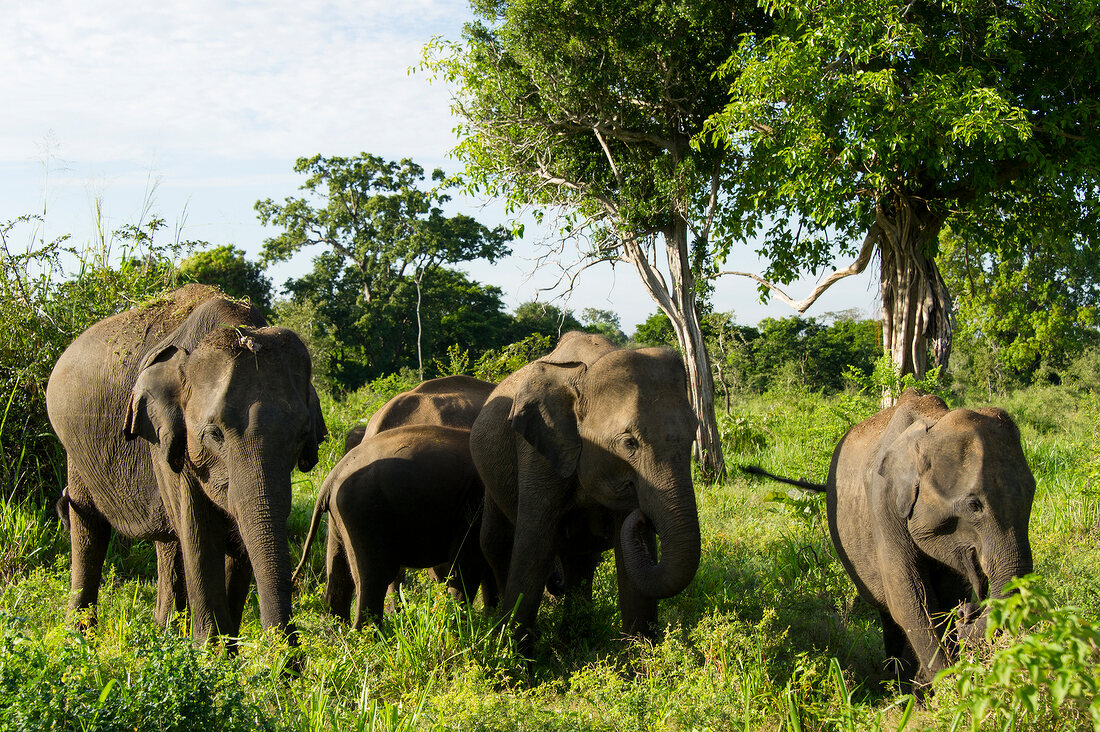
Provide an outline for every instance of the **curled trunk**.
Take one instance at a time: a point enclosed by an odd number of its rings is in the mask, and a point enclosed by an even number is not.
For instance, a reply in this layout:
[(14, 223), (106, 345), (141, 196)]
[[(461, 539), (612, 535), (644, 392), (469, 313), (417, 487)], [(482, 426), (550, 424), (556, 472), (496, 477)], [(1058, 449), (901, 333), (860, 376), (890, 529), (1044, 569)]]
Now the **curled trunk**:
[[(642, 507), (634, 511), (623, 521), (620, 538), (624, 562), (629, 579), (642, 594), (657, 599), (671, 597), (682, 591), (694, 577), (699, 563), (701, 547), (700, 531), (693, 487), (689, 477), (678, 488), (650, 491), (649, 501), (643, 496)], [(660, 558), (652, 554), (652, 531), (660, 540)]]

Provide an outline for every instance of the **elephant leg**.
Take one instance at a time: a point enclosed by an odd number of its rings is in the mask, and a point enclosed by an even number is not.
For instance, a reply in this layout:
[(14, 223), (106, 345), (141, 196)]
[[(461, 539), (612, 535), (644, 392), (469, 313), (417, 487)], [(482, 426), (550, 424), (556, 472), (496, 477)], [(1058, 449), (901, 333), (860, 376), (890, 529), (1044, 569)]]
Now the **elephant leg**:
[(384, 607), (385, 612), (395, 612), (399, 610), (401, 596), (400, 591), (401, 585), (405, 583), (406, 577), (406, 569), (400, 566), (394, 579), (386, 588)]
[(206, 641), (231, 629), (232, 625), (226, 592), (225, 559), (228, 536), (227, 519), (202, 492), (201, 487), (186, 478), (180, 480), (180, 525), (177, 529), (184, 561), (184, 572), (192, 620), (192, 638), (197, 641)]
[(914, 680), (923, 684), (931, 683), (937, 673), (951, 664), (950, 655), (941, 640), (942, 619), (938, 624), (932, 616), (939, 604), (933, 588), (928, 586), (917, 567), (910, 566), (903, 560), (899, 559), (891, 563), (887, 562), (881, 566), (894, 567), (893, 573), (883, 573), (890, 578), (885, 584), (886, 603), (889, 616), (902, 630), (919, 664), (919, 671)]
[(482, 554), (492, 576), (494, 587), (490, 597), (483, 594), (483, 604), (487, 607), (495, 607), (499, 601), (499, 594), (506, 586), (514, 538), (514, 527), (494, 501), (487, 494), (484, 503), (482, 522), (480, 532), (480, 542)]
[(508, 568), (508, 576), (503, 595), (503, 606), (505, 613), (515, 609), (513, 620), (522, 653), (528, 654), (533, 648), (537, 613), (546, 581), (553, 565), (560, 513), (554, 510), (554, 504), (540, 497), (536, 500), (525, 501), (525, 496), (534, 498), (531, 493), (521, 490), (511, 558)]
[[(621, 531), (622, 517), (617, 517), (615, 531), (616, 540), (615, 545), (616, 573), (623, 635), (651, 638), (656, 634), (658, 615), (658, 605), (657, 600), (642, 593), (629, 579), (624, 560), (621, 541)], [(651, 556), (657, 557), (656, 536), (652, 529), (647, 526), (644, 530), (644, 539)]]
[(333, 517), (330, 514), (326, 552), (326, 590), (325, 599), (330, 613), (346, 622), (350, 622), (350, 608), (355, 588), (349, 566), (347, 555), (340, 537), (340, 532)]
[[(71, 490), (68, 507), (71, 547), (71, 590), (69, 607), (76, 619), (76, 626), (86, 631), (96, 624), (95, 608), (102, 579), (102, 571), (111, 535), (111, 526), (93, 508), (77, 506), (72, 499)], [(70, 488), (73, 484), (73, 477), (70, 471)]]
[(479, 544), (472, 535), (468, 535), (463, 542), (453, 563), (448, 565), (441, 565), (433, 570), (438, 576), (443, 571), (443, 576), (447, 578), (448, 586), (452, 596), (459, 602), (472, 602), (483, 582), (483, 575), (485, 568), (485, 561)]
[(157, 558), (157, 575), (158, 579), (155, 618), (156, 623), (163, 627), (167, 627), (174, 613), (184, 611), (187, 607), (187, 598), (182, 555), (179, 542), (174, 541), (155, 543)]
[(895, 622), (886, 611), (880, 611), (884, 645), (885, 651), (888, 661), (892, 661), (895, 668), (896, 678), (901, 682), (906, 683), (914, 678), (919, 669), (919, 664), (902, 628)]
[(345, 546), (352, 575), (356, 590), (355, 610), (352, 619), (352, 627), (358, 631), (368, 620), (378, 625), (382, 620), (385, 601), (386, 589), (395, 579), (400, 568), (399, 564), (388, 556), (384, 547), (377, 546), (375, 542), (366, 541), (361, 537), (350, 537)]
[(229, 628), (222, 633), (235, 639), (240, 636), (240, 628), (246, 603), (250, 592), (252, 579), (252, 567), (247, 555), (243, 556), (226, 555), (225, 560), (226, 592), (229, 611)]

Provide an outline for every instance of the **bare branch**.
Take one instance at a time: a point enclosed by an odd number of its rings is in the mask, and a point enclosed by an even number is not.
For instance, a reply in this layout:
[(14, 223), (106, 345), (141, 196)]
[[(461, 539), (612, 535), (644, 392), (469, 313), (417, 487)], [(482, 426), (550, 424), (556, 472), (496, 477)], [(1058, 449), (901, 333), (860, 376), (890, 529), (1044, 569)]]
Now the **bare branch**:
[(623, 177), (614, 160), (611, 152), (598, 126), (594, 126), (593, 131), (602, 148), (615, 176), (619, 188), (623, 187)]
[(792, 298), (776, 285), (754, 273), (734, 271), (721, 271), (715, 276), (732, 275), (743, 276), (752, 279), (765, 286), (774, 293), (784, 302), (801, 314), (805, 312), (826, 290), (838, 281), (847, 277), (862, 273), (870, 260), (876, 244), (883, 233), (878, 224), (874, 224), (866, 236), (861, 249), (855, 261), (850, 266), (832, 273), (805, 298), (797, 301)]

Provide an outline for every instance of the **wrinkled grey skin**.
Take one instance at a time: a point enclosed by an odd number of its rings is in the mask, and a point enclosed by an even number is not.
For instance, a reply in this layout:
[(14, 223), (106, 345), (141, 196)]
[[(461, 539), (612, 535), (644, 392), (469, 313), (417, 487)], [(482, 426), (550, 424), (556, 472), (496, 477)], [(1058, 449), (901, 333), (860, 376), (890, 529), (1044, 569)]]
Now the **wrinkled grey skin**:
[[(564, 584), (590, 591), (592, 573), (603, 550), (615, 547), (620, 609), (626, 634), (650, 634), (655, 628), (658, 599), (682, 592), (697, 571), (700, 549), (699, 525), (690, 469), (690, 453), (697, 423), (686, 398), (686, 378), (680, 357), (666, 349), (620, 350), (603, 337), (569, 332), (550, 355), (524, 367), (504, 380), (489, 397), (471, 432), (471, 454), (486, 487), (481, 544), (503, 593), (503, 608), (518, 608), (514, 619), (518, 635), (529, 645), (543, 586), (558, 554), (565, 574)], [(654, 530), (660, 538), (661, 554), (657, 560)]]
[(862, 597), (880, 611), (886, 655), (899, 660), (899, 677), (925, 685), (954, 661), (956, 643), (983, 638), (985, 621), (974, 601), (1003, 596), (1005, 583), (1033, 570), (1028, 528), (1035, 483), (1022, 450), (1018, 429), (1005, 411), (995, 408), (949, 410), (940, 398), (908, 389), (897, 404), (852, 427), (835, 449), (825, 490), (831, 536), (841, 560)]
[[(412, 425), (427, 425), (458, 428), (469, 430), (489, 395), (497, 385), (465, 375), (453, 375), (424, 381), (409, 391), (398, 394), (376, 411), (367, 424), (354, 427), (346, 434), (344, 451), (345, 455), (365, 438), (398, 427)], [(343, 547), (334, 533), (329, 531), (326, 554), (327, 580), (327, 598), (330, 607), (347, 608), (354, 591), (354, 585)], [(450, 563), (430, 569), (429, 574), (437, 581), (448, 581), (453, 594), (457, 596), (462, 594), (450, 569)], [(490, 581), (481, 591), (492, 602), (496, 600), (495, 588)], [(405, 574), (399, 570), (396, 580), (386, 594), (393, 595)]]
[(312, 469), (326, 431), (311, 379), (310, 357), (303, 343), (289, 330), (266, 327), (260, 314), (249, 306), (226, 299), (212, 288), (190, 284), (145, 307), (136, 308), (98, 322), (75, 340), (56, 362), (47, 390), (48, 415), (67, 453), (67, 487), (60, 507), (70, 526), (72, 551), (72, 610), (95, 607), (111, 528), (127, 536), (155, 541), (158, 561), (157, 622), (166, 624), (173, 609), (190, 608), (195, 640), (237, 635), (254, 569), (263, 626), (281, 628), (294, 643), (296, 632), (291, 621), (290, 563), (286, 524), (291, 504), (291, 471)]
[[(397, 579), (401, 567), (442, 567), (457, 600), (473, 599), (482, 580), (484, 562), (478, 543), (480, 505), (484, 490), (469, 454), (469, 430), (427, 425), (411, 425), (392, 428), (363, 440), (342, 458), (321, 486), (296, 576), (304, 566), (323, 513), (329, 512), (329, 551), (326, 562), (329, 576), (326, 598), (332, 613), (348, 621), (351, 589), (357, 596), (352, 624), (358, 630), (367, 619), (380, 622), (388, 585)], [(332, 563), (337, 556), (347, 563), (352, 586), (343, 587), (341, 575), (333, 572)]]

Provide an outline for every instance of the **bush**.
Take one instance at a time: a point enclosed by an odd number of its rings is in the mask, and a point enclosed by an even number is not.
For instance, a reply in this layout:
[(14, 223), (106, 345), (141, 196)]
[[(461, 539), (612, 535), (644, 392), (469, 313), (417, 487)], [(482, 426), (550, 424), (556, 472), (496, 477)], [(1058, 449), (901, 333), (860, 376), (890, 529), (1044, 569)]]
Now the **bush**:
[[(141, 226), (126, 226), (96, 248), (80, 251), (65, 247), (65, 237), (49, 242), (35, 239), (37, 218), (26, 216), (0, 224), (0, 268), (3, 276), (0, 282), (0, 397), (4, 400), (0, 417), (0, 485), (10, 501), (32, 496), (41, 503), (59, 494), (64, 481), (63, 452), (50, 428), (45, 407), (45, 391), (52, 368), (68, 344), (91, 324), (176, 286), (175, 273), (169, 255), (153, 246), (153, 237), (164, 221), (155, 218)], [(12, 254), (12, 237), (27, 229), (29, 242), (24, 253)], [(111, 246), (117, 238), (123, 243), (119, 265), (111, 267)], [(78, 271), (66, 280), (62, 260), (75, 257)]]

